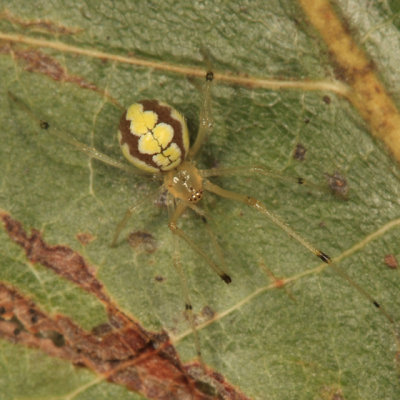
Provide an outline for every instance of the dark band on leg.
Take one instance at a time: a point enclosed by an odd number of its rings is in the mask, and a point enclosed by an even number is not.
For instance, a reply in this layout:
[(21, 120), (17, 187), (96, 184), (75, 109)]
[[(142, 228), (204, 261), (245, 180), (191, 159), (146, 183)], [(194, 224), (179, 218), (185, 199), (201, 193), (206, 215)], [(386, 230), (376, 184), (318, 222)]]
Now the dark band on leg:
[(327, 254), (320, 251), (318, 251), (317, 256), (324, 262), (331, 265), (332, 261), (331, 257), (327, 255)]
[(214, 73), (212, 71), (208, 71), (206, 74), (206, 80), (208, 81), (212, 81), (214, 78)]

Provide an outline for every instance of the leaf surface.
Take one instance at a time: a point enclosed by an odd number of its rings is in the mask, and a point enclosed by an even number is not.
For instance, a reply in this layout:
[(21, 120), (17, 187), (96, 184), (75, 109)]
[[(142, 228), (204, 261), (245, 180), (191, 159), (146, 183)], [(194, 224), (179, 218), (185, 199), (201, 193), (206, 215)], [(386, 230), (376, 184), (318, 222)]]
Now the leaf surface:
[[(167, 330), (184, 363), (195, 358), (194, 340), (184, 313), (184, 299), (178, 276), (173, 266), (173, 239), (167, 225), (168, 215), (161, 201), (149, 201), (159, 183), (101, 164), (38, 127), (7, 95), (8, 90), (22, 99), (34, 113), (51, 125), (123, 163), (115, 132), (121, 112), (115, 102), (125, 106), (139, 99), (156, 98), (171, 104), (187, 116), (192, 142), (196, 133), (201, 96), (189, 76), (206, 69), (200, 50), (210, 51), (213, 69), (228, 80), (217, 79), (213, 88), (214, 130), (202, 150), (198, 163), (199, 168), (265, 166), (288, 176), (300, 176), (317, 186), (299, 186), (289, 181), (253, 174), (218, 177), (212, 181), (228, 189), (254, 196), (318, 248), (339, 260), (337, 264), (393, 317), (393, 324), (332, 268), (322, 268), (319, 260), (260, 214), (242, 205), (206, 193), (203, 203), (211, 227), (221, 246), (233, 284), (227, 285), (212, 272), (207, 263), (183, 242), (178, 244), (198, 327), (204, 362), (252, 399), (334, 398), (355, 399), (391, 399), (400, 397), (398, 374), (399, 269), (389, 269), (384, 260), (389, 254), (400, 259), (399, 236), (399, 168), (381, 144), (370, 135), (371, 127), (345, 98), (332, 89), (308, 90), (301, 82), (336, 82), (343, 78), (325, 43), (308, 22), (299, 4), (292, 1), (214, 2), (158, 1), (73, 3), (17, 2), (1, 4), (0, 34), (21, 35), (18, 40), (0, 42), (1, 91), (0, 208), (24, 225), (25, 230), (39, 229), (48, 244), (69, 246), (90, 262), (114, 303), (149, 331)], [(134, 399), (142, 397), (91, 372), (33, 349), (1, 340), (0, 387), (6, 388), (4, 399), (46, 398), (69, 399)], [(105, 310), (97, 298), (39, 264), (32, 264), (4, 230), (0, 231), (0, 280), (18, 289), (51, 315), (64, 314), (88, 331), (108, 321)], [(394, 101), (399, 101), (400, 83), (398, 76), (399, 20), (396, 2), (382, 3), (341, 1), (334, 4), (355, 42), (365, 51)], [(190, 211), (180, 219), (180, 227), (217, 261), (216, 249), (200, 218)], [(129, 206), (144, 200), (128, 224), (116, 249), (109, 246), (115, 227)], [(327, 191), (326, 174), (333, 175), (338, 170), (349, 186), (348, 200)], [(132, 232), (147, 232), (154, 240), (154, 248), (132, 247), (125, 238)], [(297, 87), (271, 89), (259, 87), (259, 79), (298, 82)], [(303, 162), (292, 157), (299, 142), (306, 150)], [(254, 85), (228, 83), (235, 76), (251, 78)], [(137, 57), (146, 63), (129, 63), (119, 57)], [(290, 280), (283, 288), (277, 288), (275, 277)]]

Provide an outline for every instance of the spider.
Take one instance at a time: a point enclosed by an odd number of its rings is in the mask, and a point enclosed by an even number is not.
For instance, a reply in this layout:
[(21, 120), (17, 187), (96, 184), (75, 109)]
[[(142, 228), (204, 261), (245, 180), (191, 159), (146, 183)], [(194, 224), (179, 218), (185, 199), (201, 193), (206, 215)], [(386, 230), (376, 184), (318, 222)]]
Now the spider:
[[(331, 257), (314, 246), (285, 223), (256, 198), (243, 194), (227, 190), (211, 182), (209, 178), (217, 176), (234, 175), (247, 172), (271, 175), (270, 171), (260, 167), (237, 168), (214, 168), (202, 170), (198, 169), (195, 161), (207, 137), (211, 133), (213, 126), (211, 111), (211, 91), (214, 74), (208, 71), (201, 89), (202, 93), (198, 131), (194, 143), (190, 147), (188, 128), (184, 117), (177, 110), (165, 103), (155, 100), (143, 100), (129, 106), (120, 119), (118, 134), (119, 143), (123, 154), (128, 161), (135, 166), (136, 172), (143, 175), (151, 175), (161, 178), (161, 193), (167, 193), (169, 217), (168, 226), (173, 235), (185, 241), (194, 251), (198, 253), (227, 285), (233, 280), (223, 267), (223, 259), (219, 247), (216, 252), (222, 260), (219, 265), (207, 253), (178, 226), (179, 219), (187, 209), (191, 209), (200, 216), (207, 226), (207, 219), (204, 212), (198, 205), (207, 191), (224, 198), (244, 203), (270, 220), (326, 264), (332, 265), (338, 273), (373, 303), (377, 308), (381, 307), (372, 297), (348, 277), (346, 273), (333, 264)], [(114, 167), (131, 172), (132, 168), (111, 158), (95, 149), (84, 144), (72, 137), (51, 127), (48, 122), (41, 120), (13, 94), (9, 93), (10, 97), (38, 122), (41, 128), (50, 132), (54, 135), (92, 157)], [(195, 326), (189, 292), (179, 257), (174, 255), (174, 265), (179, 274), (184, 292), (185, 308), (189, 314), (189, 320), (195, 339), (198, 357), (201, 359), (199, 342)], [(139, 205), (135, 204), (128, 209), (116, 228), (111, 245), (116, 246), (121, 232)], [(207, 231), (211, 236), (213, 242), (218, 248), (218, 244), (211, 230), (207, 227)], [(297, 183), (303, 184), (305, 180), (298, 178)]]

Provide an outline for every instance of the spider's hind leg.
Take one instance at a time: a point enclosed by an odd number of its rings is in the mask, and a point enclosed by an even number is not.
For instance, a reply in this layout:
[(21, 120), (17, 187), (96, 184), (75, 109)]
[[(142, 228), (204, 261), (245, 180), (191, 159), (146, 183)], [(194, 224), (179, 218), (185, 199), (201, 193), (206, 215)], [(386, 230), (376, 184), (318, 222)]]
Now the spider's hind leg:
[(174, 210), (169, 220), (169, 228), (173, 234), (178, 236), (184, 240), (192, 249), (200, 255), (219, 276), (225, 283), (231, 283), (231, 279), (229, 275), (224, 271), (208, 256), (206, 252), (195, 243), (182, 229), (177, 226), (177, 221), (182, 214), (188, 207), (188, 205), (180, 201), (177, 206)]
[(216, 194), (222, 197), (241, 202), (253, 208), (270, 220), (303, 246), (325, 263), (333, 268), (337, 273), (366, 298), (393, 324), (393, 319), (379, 303), (361, 287), (349, 277), (347, 273), (334, 263), (331, 257), (322, 251), (313, 246), (313, 245), (291, 228), (272, 212), (263, 204), (258, 200), (252, 197), (236, 192), (226, 190), (204, 179), (204, 189)]

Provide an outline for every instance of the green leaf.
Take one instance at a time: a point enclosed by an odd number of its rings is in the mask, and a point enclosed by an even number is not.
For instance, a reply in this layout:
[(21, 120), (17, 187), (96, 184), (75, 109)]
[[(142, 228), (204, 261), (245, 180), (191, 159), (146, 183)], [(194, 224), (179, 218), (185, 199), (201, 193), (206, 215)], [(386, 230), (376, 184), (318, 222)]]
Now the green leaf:
[[(227, 286), (185, 242), (178, 242), (197, 323), (207, 322), (198, 329), (204, 362), (252, 399), (337, 399), (394, 399), (400, 396), (397, 366), (400, 269), (390, 269), (383, 260), (388, 254), (400, 259), (399, 234), (399, 170), (382, 145), (370, 136), (369, 127), (346, 99), (328, 91), (258, 88), (256, 79), (335, 81), (334, 65), (317, 33), (310, 27), (299, 5), (294, 1), (210, 2), (164, 1), (53, 3), (16, 1), (2, 4), (1, 34), (22, 35), (17, 41), (0, 43), (1, 93), (0, 208), (24, 225), (26, 230), (39, 229), (47, 243), (70, 246), (97, 268), (97, 276), (117, 305), (151, 331), (168, 331), (185, 363), (196, 357), (194, 339), (184, 313), (184, 296), (173, 262), (173, 241), (165, 208), (148, 201), (130, 220), (116, 249), (109, 247), (115, 228), (129, 206), (149, 197), (159, 184), (100, 163), (41, 129), (7, 96), (8, 90), (22, 99), (41, 119), (119, 161), (124, 162), (115, 135), (121, 112), (112, 99), (125, 106), (142, 98), (157, 98), (173, 105), (187, 117), (193, 141), (196, 133), (201, 96), (186, 72), (207, 69), (200, 50), (208, 50), (216, 73), (254, 77), (254, 86), (227, 84), (217, 80), (213, 88), (214, 131), (203, 148), (198, 164), (200, 168), (262, 165), (290, 176), (300, 176), (322, 188), (326, 186), (326, 175), (339, 171), (350, 187), (347, 201), (324, 190), (253, 174), (214, 178), (213, 183), (257, 198), (315, 246), (340, 261), (337, 265), (384, 307), (394, 320), (393, 324), (361, 294), (331, 268), (321, 269), (319, 260), (264, 217), (243, 205), (207, 194), (200, 205), (206, 209), (210, 226), (220, 242), (233, 283)], [(96, 376), (91, 372), (33, 349), (1, 340), (0, 382), (4, 399), (134, 399), (142, 397)], [(49, 314), (66, 314), (86, 331), (108, 321), (102, 305), (96, 298), (39, 264), (30, 263), (22, 249), (1, 229), (0, 252), (0, 280), (17, 288)], [(399, 29), (398, 7), (363, 1), (337, 2), (355, 37), (372, 59), (395, 100), (399, 100), (398, 55)], [(189, 211), (179, 221), (183, 230), (217, 262), (218, 256), (201, 219)], [(139, 230), (151, 234), (155, 241), (156, 251), (130, 246), (125, 237)], [(144, 67), (126, 62), (116, 56), (136, 56), (148, 62)], [(291, 280), (284, 288), (277, 288), (264, 266), (277, 277)], [(299, 142), (307, 149), (303, 162), (292, 157)], [(84, 233), (95, 239), (82, 245), (76, 235)], [(26, 42), (25, 38), (43, 41), (41, 47)], [(81, 55), (60, 44), (80, 49)]]

